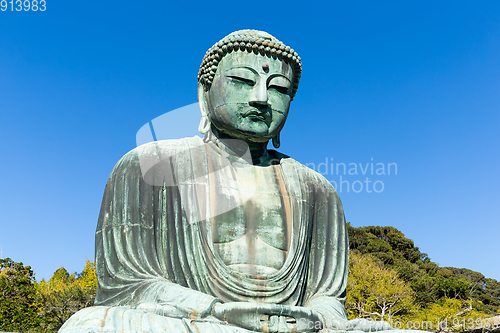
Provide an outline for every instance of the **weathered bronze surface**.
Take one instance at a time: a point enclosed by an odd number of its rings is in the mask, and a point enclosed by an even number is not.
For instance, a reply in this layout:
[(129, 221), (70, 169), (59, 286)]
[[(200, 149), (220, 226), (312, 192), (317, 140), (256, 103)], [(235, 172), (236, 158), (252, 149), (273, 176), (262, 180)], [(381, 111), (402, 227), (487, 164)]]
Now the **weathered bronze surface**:
[(287, 156), (266, 148), (269, 140), (279, 148), (279, 134), (284, 125), (300, 77), (301, 61), (296, 52), (266, 33), (257, 31), (239, 31), (228, 36), (209, 50), (200, 68), (198, 97), (202, 116), (199, 131), (207, 135), (203, 140), (197, 137), (154, 142), (139, 147), (126, 154), (116, 165), (106, 186), (96, 233), (96, 262), (99, 284), (95, 306), (78, 312), (62, 327), (61, 332), (259, 332), (370, 331), (391, 329), (387, 323), (376, 324), (361, 320), (348, 322), (344, 305), (348, 263), (347, 231), (341, 203), (335, 190), (325, 178)]

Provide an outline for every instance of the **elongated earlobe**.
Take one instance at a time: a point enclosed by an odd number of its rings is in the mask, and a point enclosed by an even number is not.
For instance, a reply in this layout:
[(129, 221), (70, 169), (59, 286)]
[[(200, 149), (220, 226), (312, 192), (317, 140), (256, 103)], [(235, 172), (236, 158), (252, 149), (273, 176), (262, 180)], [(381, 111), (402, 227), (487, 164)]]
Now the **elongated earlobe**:
[(279, 133), (274, 137), (273, 136), (272, 141), (273, 145), (276, 149), (280, 147), (280, 135)]
[(199, 132), (204, 135), (208, 133), (210, 131), (211, 125), (210, 121), (206, 115), (202, 115), (198, 129)]
[(209, 117), (208, 116), (208, 109), (205, 92), (202, 84), (198, 84), (198, 102), (201, 115), (200, 123), (198, 129), (199, 132), (204, 135), (210, 132), (211, 124)]

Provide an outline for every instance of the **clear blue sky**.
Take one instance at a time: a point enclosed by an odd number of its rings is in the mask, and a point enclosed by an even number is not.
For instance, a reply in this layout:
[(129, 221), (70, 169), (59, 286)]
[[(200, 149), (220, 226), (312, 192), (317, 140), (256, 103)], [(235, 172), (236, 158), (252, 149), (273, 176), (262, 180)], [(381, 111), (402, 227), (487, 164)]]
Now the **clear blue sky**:
[[(498, 173), (500, 162), (500, 1), (333, 1), (321, 3), (299, 1), (269, 2), (66, 1), (48, 0), (46, 12), (0, 12), (0, 136), (3, 150), (0, 166), (0, 243), (2, 255), (32, 266), (38, 280), (49, 277), (62, 265), (70, 271), (82, 271), (86, 258), (93, 259), (95, 229), (104, 187), (114, 165), (122, 155), (135, 147), (135, 134), (142, 125), (168, 111), (196, 102), (198, 67), (206, 50), (222, 37), (235, 30), (250, 28), (267, 31), (295, 49), (303, 59), (303, 77), (283, 133), (281, 150), (303, 163), (332, 163), (335, 171), (324, 176), (333, 181), (348, 180), (351, 191), (339, 190), (347, 218), (354, 226), (377, 225), (397, 227), (439, 265), (470, 268), (500, 281), (500, 179)], [(358, 175), (335, 174), (336, 163), (357, 163)], [(377, 163), (397, 163), (397, 175), (376, 175)], [(380, 193), (366, 192), (366, 178), (378, 185)], [(362, 175), (359, 166), (373, 161), (375, 168)]]

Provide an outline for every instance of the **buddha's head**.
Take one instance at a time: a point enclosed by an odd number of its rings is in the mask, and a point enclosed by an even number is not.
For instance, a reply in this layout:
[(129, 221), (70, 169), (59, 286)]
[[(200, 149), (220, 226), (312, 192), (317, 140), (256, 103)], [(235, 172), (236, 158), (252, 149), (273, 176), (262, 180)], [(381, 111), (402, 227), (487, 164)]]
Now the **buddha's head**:
[(204, 134), (211, 130), (218, 131), (228, 137), (253, 142), (266, 142), (272, 139), (275, 147), (279, 147), (279, 134), (284, 125), (288, 114), (290, 103), (296, 93), (301, 73), (301, 60), (297, 53), (269, 34), (265, 32), (253, 30), (241, 30), (228, 35), (208, 50), (201, 65), (198, 77), (198, 97), (202, 118), (199, 131)]

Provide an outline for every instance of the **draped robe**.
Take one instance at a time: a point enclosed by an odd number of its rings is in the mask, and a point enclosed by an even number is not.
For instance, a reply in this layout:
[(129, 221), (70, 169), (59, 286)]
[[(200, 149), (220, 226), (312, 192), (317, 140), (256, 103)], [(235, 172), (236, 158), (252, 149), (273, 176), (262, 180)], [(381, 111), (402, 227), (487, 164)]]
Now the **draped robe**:
[[(348, 266), (348, 250), (347, 231), (341, 202), (335, 189), (324, 177), (287, 156), (270, 150), (272, 155), (279, 159), (279, 168), (285, 189), (283, 195), (288, 202), (291, 227), (291, 241), (284, 266), (277, 272), (263, 277), (235, 272), (228, 268), (214, 249), (210, 225), (213, 218), (222, 211), (234, 208), (243, 198), (218, 198), (213, 195), (213, 186), (231, 186), (237, 189), (238, 185), (231, 168), (241, 159), (198, 137), (152, 142), (130, 151), (117, 163), (110, 176), (105, 191), (96, 232), (96, 267), (98, 279), (98, 288), (94, 307), (81, 310), (67, 321), (60, 332), (117, 332), (250, 332), (216, 320), (208, 314), (215, 302), (246, 301), (302, 306), (316, 310), (325, 321), (348, 320), (344, 306)], [(214, 173), (228, 181), (214, 184)]]

